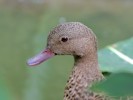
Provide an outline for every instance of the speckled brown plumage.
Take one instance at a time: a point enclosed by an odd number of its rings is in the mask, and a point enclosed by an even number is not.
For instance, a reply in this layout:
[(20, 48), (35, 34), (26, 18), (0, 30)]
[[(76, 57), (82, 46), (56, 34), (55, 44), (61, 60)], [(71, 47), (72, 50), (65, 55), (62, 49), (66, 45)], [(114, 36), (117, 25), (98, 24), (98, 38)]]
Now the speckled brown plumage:
[(97, 52), (97, 40), (95, 35), (92, 31), (91, 29), (79, 22), (69, 22), (59, 25), (52, 30), (50, 31), (47, 42), (47, 46), (45, 50), (44, 50), (39, 54), (32, 58), (28, 60), (28, 64), (32, 66), (37, 65), (46, 60), (50, 58), (55, 55), (71, 55), (74, 57), (75, 63), (74, 61), (74, 66), (72, 70), (72, 72), (66, 85), (64, 95), (64, 100), (107, 100), (104, 97), (91, 92), (90, 89), (88, 90), (89, 87), (91, 87), (92, 83), (95, 82), (99, 81), (104, 78), (99, 69), (98, 63)]
[[(59, 55), (73, 55), (75, 60), (74, 66), (71, 74), (65, 88), (64, 96), (64, 100), (102, 100), (104, 99), (100, 97), (102, 96), (95, 95), (94, 93), (89, 93), (87, 89), (89, 87), (90, 87), (93, 82), (101, 80), (103, 77), (100, 71), (98, 66), (97, 51), (97, 46), (96, 37), (92, 30), (90, 29), (86, 26), (78, 22), (69, 22), (60, 25), (54, 28), (50, 33), (48, 38), (48, 42), (47, 46), (55, 53)], [(59, 39), (63, 37), (66, 37), (70, 40), (65, 43), (62, 43)]]

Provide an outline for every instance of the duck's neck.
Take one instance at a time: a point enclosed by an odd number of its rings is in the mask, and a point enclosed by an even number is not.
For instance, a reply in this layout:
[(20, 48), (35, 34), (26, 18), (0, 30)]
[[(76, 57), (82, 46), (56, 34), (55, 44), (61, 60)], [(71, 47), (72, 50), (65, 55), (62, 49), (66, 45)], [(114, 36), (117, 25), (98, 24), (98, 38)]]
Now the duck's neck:
[(87, 57), (87, 55), (84, 57), (80, 57), (76, 56), (74, 57), (75, 61), (72, 73), (70, 76), (65, 89), (64, 100), (88, 100), (89, 96), (90, 95), (88, 90), (87, 88), (91, 86), (92, 82), (96, 81), (101, 80), (103, 76), (102, 75), (98, 67), (97, 53), (96, 55), (91, 55), (91, 54), (89, 55)]

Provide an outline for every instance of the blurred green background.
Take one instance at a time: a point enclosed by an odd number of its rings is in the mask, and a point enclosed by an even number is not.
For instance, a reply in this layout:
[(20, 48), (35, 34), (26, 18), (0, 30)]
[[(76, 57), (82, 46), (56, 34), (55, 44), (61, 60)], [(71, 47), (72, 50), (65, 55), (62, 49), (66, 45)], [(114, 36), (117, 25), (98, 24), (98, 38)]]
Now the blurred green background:
[(92, 29), (98, 38), (99, 44), (99, 50), (106, 46), (116, 42), (121, 41), (133, 36), (133, 0), (0, 0), (0, 47), (1, 45), (0, 54), (0, 100), (62, 100), (63, 97), (64, 87), (70, 73), (73, 63), (72, 57), (68, 56), (57, 56), (42, 64), (37, 67), (28, 67), (26, 64), (26, 60), (30, 57), (41, 51), (45, 47), (46, 43), (46, 39), (49, 32), (53, 27), (60, 23), (67, 21), (78, 21), (83, 23)]

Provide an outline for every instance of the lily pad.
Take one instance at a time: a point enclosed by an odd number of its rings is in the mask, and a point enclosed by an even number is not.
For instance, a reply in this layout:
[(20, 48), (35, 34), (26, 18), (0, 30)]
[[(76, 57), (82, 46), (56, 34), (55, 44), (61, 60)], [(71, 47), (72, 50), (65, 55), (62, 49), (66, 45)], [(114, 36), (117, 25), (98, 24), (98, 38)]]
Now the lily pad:
[(100, 68), (104, 73), (108, 73), (112, 74), (103, 81), (95, 85), (91, 88), (95, 90), (101, 91), (109, 95), (110, 96), (117, 97), (117, 100), (121, 97), (121, 99), (119, 100), (132, 100), (133, 98), (133, 64), (133, 38), (126, 40), (106, 47), (103, 49), (99, 51), (98, 56), (99, 54), (99, 60)]
[(131, 38), (131, 39), (120, 42), (117, 43), (112, 45), (108, 46), (105, 48), (101, 50), (100, 50), (98, 54), (99, 58), (100, 69), (104, 72), (115, 73), (120, 72), (124, 72), (133, 73), (133, 38)]
[[(115, 98), (121, 98), (119, 97), (124, 98), (131, 97), (129, 98), (133, 97), (133, 74), (129, 73), (118, 73), (116, 74), (117, 73), (113, 74), (106, 78), (107, 79), (99, 83), (93, 85), (92, 90), (96, 91), (97, 92), (102, 92), (111, 97)], [(133, 98), (131, 99), (121, 99), (124, 100), (132, 100)], [(118, 100), (120, 99), (116, 99)]]

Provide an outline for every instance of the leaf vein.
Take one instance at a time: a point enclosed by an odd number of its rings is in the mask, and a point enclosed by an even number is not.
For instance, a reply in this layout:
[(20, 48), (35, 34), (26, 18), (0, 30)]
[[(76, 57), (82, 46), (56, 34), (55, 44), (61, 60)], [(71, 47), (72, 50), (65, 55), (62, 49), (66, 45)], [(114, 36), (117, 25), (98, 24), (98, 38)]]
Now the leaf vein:
[(107, 48), (112, 51), (114, 53), (119, 57), (125, 61), (133, 65), (133, 59), (124, 54), (116, 49), (110, 46)]

